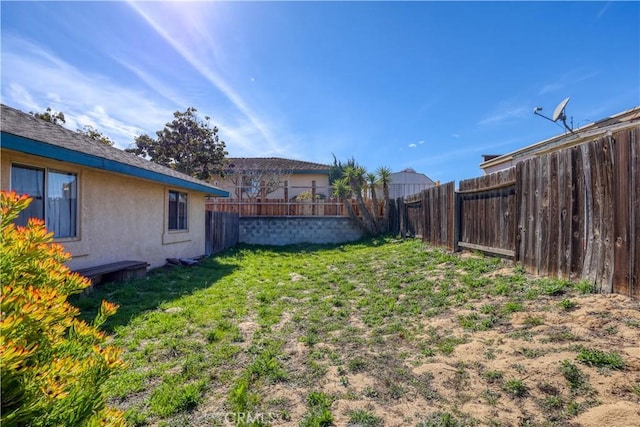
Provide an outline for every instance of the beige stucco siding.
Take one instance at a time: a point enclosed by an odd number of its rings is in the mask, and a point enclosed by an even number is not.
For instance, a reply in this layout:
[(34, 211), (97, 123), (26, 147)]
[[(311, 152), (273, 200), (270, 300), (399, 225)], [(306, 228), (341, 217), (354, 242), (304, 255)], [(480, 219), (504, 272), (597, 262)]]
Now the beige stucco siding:
[[(313, 181), (315, 181), (316, 189), (316, 194), (321, 194), (328, 197), (332, 195), (329, 186), (329, 178), (327, 174), (292, 174), (282, 178), (288, 182), (289, 191), (288, 194), (290, 199), (305, 191), (311, 191)], [(229, 192), (231, 198), (237, 198), (234, 184), (228, 178), (227, 180), (218, 178), (212, 184)], [(284, 198), (284, 189), (282, 188), (267, 195), (267, 199), (280, 199)]]
[[(190, 191), (136, 178), (14, 152), (3, 149), (1, 161), (1, 189), (10, 190), (11, 163), (15, 163), (70, 172), (78, 174), (78, 237), (57, 240), (74, 256), (68, 264), (71, 268), (84, 268), (115, 261), (128, 260), (147, 261), (153, 268), (166, 264), (166, 258), (198, 257), (205, 253), (205, 193)], [(188, 193), (188, 231), (168, 232), (168, 193), (170, 189)]]

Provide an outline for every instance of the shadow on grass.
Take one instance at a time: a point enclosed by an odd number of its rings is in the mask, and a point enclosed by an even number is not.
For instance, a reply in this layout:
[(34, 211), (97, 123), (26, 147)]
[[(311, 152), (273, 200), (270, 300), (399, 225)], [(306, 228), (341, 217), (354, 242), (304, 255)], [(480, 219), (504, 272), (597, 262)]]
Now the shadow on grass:
[(298, 244), (282, 246), (267, 246), (240, 244), (203, 261), (199, 264), (191, 267), (177, 266), (157, 268), (153, 270), (144, 278), (121, 283), (109, 283), (96, 286), (91, 292), (72, 296), (68, 300), (81, 311), (80, 318), (88, 322), (92, 321), (98, 311), (102, 300), (118, 304), (120, 308), (101, 328), (110, 333), (118, 326), (129, 324), (130, 320), (143, 312), (156, 309), (162, 304), (211, 286), (224, 277), (234, 272), (245, 255), (267, 251), (273, 254), (302, 254), (334, 249), (347, 250), (355, 246), (368, 247), (382, 245), (393, 237), (385, 237), (371, 237), (352, 242), (340, 244)]
[(355, 247), (376, 247), (387, 243), (394, 240), (400, 241), (401, 239), (393, 235), (382, 235), (373, 237), (364, 237), (358, 240), (341, 243), (301, 243), (275, 246), (269, 245), (262, 245), (241, 243), (237, 245), (231, 250), (241, 254), (243, 250), (256, 251), (264, 250), (276, 253), (293, 253), (298, 254), (311, 253), (324, 250), (335, 250), (346, 251)]
[(108, 332), (113, 332), (117, 326), (125, 325), (134, 317), (144, 312), (158, 308), (161, 304), (212, 286), (223, 277), (233, 273), (237, 268), (236, 264), (222, 263), (215, 258), (207, 258), (197, 265), (189, 267), (181, 266), (162, 267), (153, 270), (144, 278), (121, 283), (108, 283), (96, 286), (91, 292), (71, 296), (68, 301), (81, 310), (80, 318), (88, 322), (92, 321), (97, 313), (103, 299), (117, 304), (121, 307), (101, 328)]

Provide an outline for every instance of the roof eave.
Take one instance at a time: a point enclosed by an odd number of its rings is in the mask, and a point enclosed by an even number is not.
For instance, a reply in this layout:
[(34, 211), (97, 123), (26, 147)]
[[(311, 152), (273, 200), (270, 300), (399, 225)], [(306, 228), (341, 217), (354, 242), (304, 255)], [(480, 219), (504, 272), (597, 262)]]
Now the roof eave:
[(87, 167), (117, 173), (181, 188), (200, 192), (217, 197), (229, 197), (229, 192), (215, 187), (186, 180), (150, 170), (85, 153), (27, 138), (2, 131), (1, 147), (5, 149)]
[(635, 120), (592, 129), (593, 124), (589, 124), (581, 128), (577, 129), (572, 133), (558, 135), (514, 151), (493, 159), (480, 163), (480, 168), (485, 169), (516, 159), (526, 156), (527, 154), (538, 155), (564, 148), (568, 148), (594, 138), (599, 137), (608, 133), (626, 129), (627, 128), (638, 126), (639, 122)]

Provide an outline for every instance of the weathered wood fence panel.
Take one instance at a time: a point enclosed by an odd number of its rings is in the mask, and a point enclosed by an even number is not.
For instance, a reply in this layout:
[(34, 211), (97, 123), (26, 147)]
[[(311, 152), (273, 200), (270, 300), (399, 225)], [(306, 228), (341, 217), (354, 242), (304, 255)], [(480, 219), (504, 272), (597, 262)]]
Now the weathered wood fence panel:
[[(206, 203), (206, 210), (210, 211), (238, 213), (242, 217), (265, 216), (345, 216), (346, 212), (341, 201), (335, 198), (322, 199), (303, 201), (294, 201), (287, 199), (268, 199), (263, 200), (259, 198), (251, 199), (239, 199), (211, 198)], [(382, 215), (382, 202), (378, 202), (378, 208), (379, 216)], [(352, 205), (356, 213), (359, 211), (355, 200), (353, 200)], [(365, 201), (366, 206), (371, 208), (372, 204), (371, 199)]]
[(474, 249), (478, 249), (488, 252), (513, 257), (514, 253), (515, 228), (517, 219), (515, 214), (516, 196), (515, 168), (511, 168), (507, 170), (477, 178), (464, 180), (460, 182), (457, 194), (457, 214), (459, 218), (458, 237), (458, 246)]
[(616, 292), (640, 299), (638, 286), (639, 264), (640, 172), (638, 129), (622, 131), (606, 137), (520, 163), (516, 167), (518, 206), (517, 261), (533, 274), (589, 280), (602, 293)]
[(640, 237), (640, 143), (638, 139), (638, 129), (616, 133), (611, 141), (613, 176), (613, 238), (612, 242), (613, 250), (613, 282), (615, 292), (640, 298)]
[(205, 220), (206, 220), (205, 229), (206, 237), (205, 241), (206, 243), (205, 254), (210, 255), (224, 250), (234, 246), (239, 240), (239, 215), (235, 213), (206, 211)]
[(424, 218), (426, 214), (424, 208), (423, 200), (420, 194), (417, 194), (406, 197), (402, 205), (402, 214), (403, 218), (402, 225), (402, 234), (405, 236), (413, 236), (422, 238), (424, 225)]
[(417, 194), (396, 200), (391, 211), (395, 214), (390, 216), (390, 231), (398, 234), (420, 237), (424, 242), (453, 249), (455, 244), (454, 225), (455, 195), (455, 182), (450, 182), (424, 190)]
[(461, 181), (455, 196), (455, 210), (447, 197), (454, 194), (452, 183), (426, 190), (419, 194), (395, 201), (391, 231), (420, 237), (426, 242), (442, 246), (476, 249), (512, 258), (530, 272), (539, 275), (590, 281), (600, 293), (615, 292), (640, 299), (640, 153), (639, 126), (566, 149), (549, 153), (518, 163), (514, 168), (477, 178)]
[(450, 249), (453, 249), (455, 244), (454, 227), (455, 191), (455, 182), (450, 182), (424, 190), (421, 192), (425, 209), (423, 232), (422, 237), (423, 241), (436, 245), (445, 246)]

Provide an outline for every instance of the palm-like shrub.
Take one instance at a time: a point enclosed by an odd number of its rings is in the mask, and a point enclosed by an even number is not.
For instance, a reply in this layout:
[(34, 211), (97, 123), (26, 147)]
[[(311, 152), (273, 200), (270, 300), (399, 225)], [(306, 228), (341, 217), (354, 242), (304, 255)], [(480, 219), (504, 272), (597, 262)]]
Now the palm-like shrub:
[(16, 226), (13, 222), (32, 199), (5, 191), (0, 194), (0, 286), (0, 375), (2, 391), (0, 424), (8, 426), (19, 425), (38, 426), (61, 425), (124, 425), (123, 414), (106, 406), (100, 387), (104, 380), (123, 365), (119, 349), (108, 344), (106, 335), (97, 328), (117, 310), (117, 306), (104, 301), (98, 314), (91, 325), (77, 318), (79, 311), (66, 300), (69, 295), (80, 292), (91, 284), (88, 280), (70, 271), (63, 263), (71, 256), (58, 244), (52, 243), (54, 233), (49, 233), (40, 219), (30, 219), (26, 227)]

